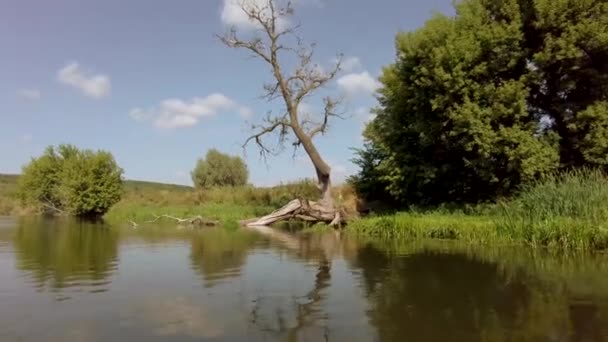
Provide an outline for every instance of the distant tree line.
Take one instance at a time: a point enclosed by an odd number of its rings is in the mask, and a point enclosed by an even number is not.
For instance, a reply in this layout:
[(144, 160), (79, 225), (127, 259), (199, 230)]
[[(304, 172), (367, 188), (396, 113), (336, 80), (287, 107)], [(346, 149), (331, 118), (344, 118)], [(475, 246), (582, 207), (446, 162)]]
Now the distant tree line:
[(354, 160), (362, 170), (350, 180), (367, 199), (389, 199), (402, 204), (433, 205), (449, 202), (477, 202), (510, 195), (522, 184), (547, 173), (584, 167), (608, 169), (608, 0), (466, 0), (458, 3), (455, 16), (436, 15), (417, 31), (398, 34), (396, 39), (397, 59), (385, 68), (381, 77), (382, 87), (378, 95), (379, 104), (374, 111), (375, 116), (364, 132), (366, 143)]

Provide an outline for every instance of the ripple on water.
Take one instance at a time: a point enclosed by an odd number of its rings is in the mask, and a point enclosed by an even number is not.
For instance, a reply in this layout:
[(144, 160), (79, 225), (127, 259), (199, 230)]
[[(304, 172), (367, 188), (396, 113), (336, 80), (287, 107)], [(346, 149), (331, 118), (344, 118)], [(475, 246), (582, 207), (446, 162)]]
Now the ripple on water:
[(107, 292), (111, 284), (111, 277), (115, 274), (118, 269), (118, 261), (113, 261), (106, 266), (103, 270), (90, 269), (77, 271), (52, 268), (46, 269), (40, 268), (38, 264), (31, 262), (22, 264), (21, 267), (25, 271), (22, 275), (27, 283), (40, 292), (46, 292), (59, 293), (67, 291), (76, 293), (80, 292), (97, 293)]

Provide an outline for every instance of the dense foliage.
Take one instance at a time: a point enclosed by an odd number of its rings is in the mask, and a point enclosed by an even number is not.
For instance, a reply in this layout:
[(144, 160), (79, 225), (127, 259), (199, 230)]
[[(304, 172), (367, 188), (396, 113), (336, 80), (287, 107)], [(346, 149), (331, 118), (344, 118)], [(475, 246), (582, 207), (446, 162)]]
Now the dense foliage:
[(364, 195), (385, 190), (405, 204), (436, 204), (446, 202), (475, 202), (508, 195), (521, 184), (557, 170), (586, 166), (608, 168), (608, 0), (464, 0), (456, 6), (457, 14), (453, 17), (437, 15), (416, 31), (397, 35), (397, 61), (384, 69), (376, 116), (364, 133), (370, 144), (359, 154), (358, 163), (373, 167), (364, 170), (355, 180), (364, 185)]
[(49, 146), (41, 157), (34, 159), (23, 168), (23, 173), (19, 180), (19, 191), (23, 200), (28, 203), (38, 205), (47, 211), (58, 213), (65, 213), (76, 216), (100, 216), (104, 214), (116, 203), (120, 200), (122, 192), (122, 177), (123, 170), (118, 166), (110, 153), (103, 151), (80, 150), (72, 145), (61, 145), (56, 148)]
[(246, 165), (242, 158), (238, 156), (232, 156), (222, 153), (215, 149), (212, 149), (207, 152), (205, 159), (199, 159), (195, 168), (191, 174), (193, 182), (196, 188), (203, 189), (218, 186), (241, 186), (246, 184), (248, 179), (248, 170)]

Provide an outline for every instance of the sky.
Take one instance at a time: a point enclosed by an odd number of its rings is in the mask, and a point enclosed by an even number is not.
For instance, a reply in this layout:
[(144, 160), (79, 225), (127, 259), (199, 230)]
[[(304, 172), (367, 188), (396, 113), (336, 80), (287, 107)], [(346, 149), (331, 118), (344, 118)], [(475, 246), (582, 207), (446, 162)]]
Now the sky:
[[(271, 80), (268, 66), (244, 51), (227, 48), (215, 37), (234, 27), (247, 38), (255, 28), (234, 6), (234, 0), (0, 0), (0, 173), (19, 173), (23, 165), (43, 152), (46, 146), (70, 143), (82, 148), (111, 151), (123, 170), (125, 178), (191, 185), (190, 172), (210, 147), (243, 157), (249, 166), (251, 184), (266, 186), (314, 176), (313, 168), (303, 151), (294, 152), (289, 145), (281, 154), (262, 159), (255, 145), (242, 148), (253, 124), (259, 123), (268, 113), (281, 113), (281, 102), (269, 103), (261, 98), (264, 83)], [(318, 96), (308, 99), (300, 110), (313, 116), (322, 112), (320, 97), (328, 93), (344, 99), (341, 110), (347, 118), (333, 121), (327, 134), (314, 139), (318, 148), (331, 167), (333, 180), (338, 183), (358, 170), (350, 161), (353, 156), (352, 148), (362, 146), (361, 133), (373, 107), (377, 102), (374, 95), (382, 68), (395, 60), (394, 38), (397, 32), (417, 29), (436, 12), (448, 14), (453, 13), (452, 0), (295, 0), (295, 15), (283, 25), (299, 25), (298, 34), (307, 42), (316, 44), (315, 62), (323, 69), (329, 69), (338, 54), (343, 54), (343, 70)]]

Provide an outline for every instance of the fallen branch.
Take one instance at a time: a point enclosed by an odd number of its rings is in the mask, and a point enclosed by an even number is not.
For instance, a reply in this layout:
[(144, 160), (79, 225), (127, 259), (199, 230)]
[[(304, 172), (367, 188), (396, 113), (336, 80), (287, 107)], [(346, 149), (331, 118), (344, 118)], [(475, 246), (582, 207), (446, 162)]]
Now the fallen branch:
[[(215, 226), (219, 225), (219, 221), (207, 219), (199, 215), (189, 218), (181, 218), (165, 214), (161, 215), (153, 215), (154, 219), (143, 222), (146, 223), (155, 223), (162, 219), (170, 219), (176, 221), (180, 225), (196, 226), (201, 227), (205, 226), (208, 227)], [(139, 227), (138, 223), (132, 220), (127, 221), (133, 226), (131, 227), (135, 229)]]
[(185, 225), (204, 226), (215, 226), (219, 224), (218, 221), (206, 219), (199, 215), (194, 217), (188, 218), (182, 218), (176, 217), (169, 215), (165, 214), (159, 216), (154, 214), (155, 219), (151, 221), (148, 221), (148, 223), (153, 223), (163, 218), (171, 219), (178, 222), (178, 224), (182, 225), (187, 224)]
[(41, 202), (41, 203), (44, 208), (49, 209), (54, 212), (61, 215), (65, 215), (67, 213), (63, 210), (58, 208), (50, 203), (50, 201), (45, 201)]

